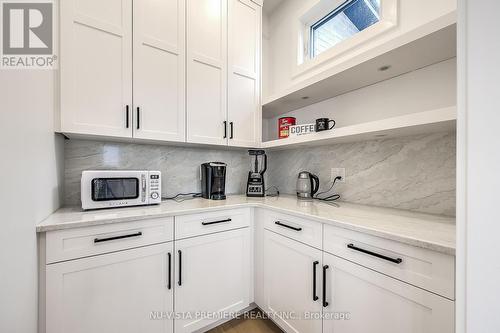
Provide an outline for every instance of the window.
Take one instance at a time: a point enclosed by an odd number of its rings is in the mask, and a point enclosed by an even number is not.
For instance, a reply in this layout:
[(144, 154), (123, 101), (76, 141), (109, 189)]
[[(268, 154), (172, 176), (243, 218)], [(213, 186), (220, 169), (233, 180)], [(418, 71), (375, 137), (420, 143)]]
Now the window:
[(311, 57), (313, 58), (344, 40), (352, 36), (376, 23), (380, 20), (380, 0), (348, 0), (317, 22), (311, 26)]

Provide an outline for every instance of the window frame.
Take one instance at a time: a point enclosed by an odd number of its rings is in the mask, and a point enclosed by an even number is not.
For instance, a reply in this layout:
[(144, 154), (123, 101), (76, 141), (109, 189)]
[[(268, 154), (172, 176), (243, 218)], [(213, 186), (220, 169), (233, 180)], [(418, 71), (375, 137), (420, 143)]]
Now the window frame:
[(318, 0), (304, 7), (298, 12), (296, 17), (297, 31), (297, 61), (293, 69), (292, 78), (294, 79), (312, 70), (326, 62), (330, 62), (363, 43), (365, 43), (397, 27), (398, 23), (398, 0), (380, 0), (380, 6), (379, 21), (357, 33), (351, 37), (341, 41), (318, 55), (314, 56), (312, 46), (313, 42), (312, 27), (320, 22), (325, 22), (327, 18), (333, 15), (344, 8), (351, 0)]
[[(310, 34), (309, 38), (310, 42), (309, 49), (310, 58), (312, 59), (319, 55), (315, 55), (315, 40), (314, 35), (315, 29), (319, 28), (328, 22), (335, 17), (340, 13), (347, 7), (352, 3), (360, 0), (346, 0), (333, 10), (324, 16), (319, 20), (311, 25), (309, 28)], [(381, 20), (380, 19), (371, 25), (377, 24)], [(369, 28), (368, 26), (367, 28), (359, 31), (359, 33)], [(331, 46), (335, 48), (335, 45)], [(362, 0), (365, 1), (367, 0)], [(380, 16), (380, 12), (379, 15)]]

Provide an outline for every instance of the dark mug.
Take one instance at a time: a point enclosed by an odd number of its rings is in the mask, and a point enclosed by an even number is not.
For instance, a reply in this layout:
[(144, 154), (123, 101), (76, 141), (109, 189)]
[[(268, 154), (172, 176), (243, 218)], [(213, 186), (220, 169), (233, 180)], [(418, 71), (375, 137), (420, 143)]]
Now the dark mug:
[[(330, 130), (334, 128), (336, 123), (335, 122), (332, 118), (332, 120), (330, 120), (327, 118), (318, 118), (320, 119), (316, 119), (315, 131), (318, 132), (328, 130)], [(331, 128), (330, 126), (330, 122), (332, 123)]]

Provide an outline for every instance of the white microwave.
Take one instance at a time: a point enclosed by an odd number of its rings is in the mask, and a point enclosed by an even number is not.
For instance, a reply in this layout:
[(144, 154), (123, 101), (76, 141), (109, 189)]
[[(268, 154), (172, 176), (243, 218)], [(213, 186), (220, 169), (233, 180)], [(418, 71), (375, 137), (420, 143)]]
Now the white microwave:
[(81, 195), (82, 209), (86, 210), (130, 206), (149, 205), (161, 203), (161, 171), (135, 171), (113, 170), (90, 170), (82, 172), (81, 183)]

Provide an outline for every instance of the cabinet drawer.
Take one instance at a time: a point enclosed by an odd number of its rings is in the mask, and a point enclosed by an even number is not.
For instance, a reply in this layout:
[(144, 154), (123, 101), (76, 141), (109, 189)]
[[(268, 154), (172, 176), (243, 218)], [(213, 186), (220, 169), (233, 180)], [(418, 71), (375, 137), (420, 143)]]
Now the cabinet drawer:
[(319, 249), (322, 249), (322, 224), (317, 222), (311, 221), (306, 219), (271, 211), (267, 211), (264, 215), (265, 216), (264, 227), (266, 229), (301, 242)]
[(174, 228), (173, 217), (147, 220), (87, 227), (72, 229), (47, 232), (46, 237), (46, 264), (84, 257), (117, 251), (141, 246), (159, 243), (173, 240), (173, 230)]
[(226, 210), (213, 212), (179, 216), (175, 220), (175, 239), (181, 239), (191, 237), (239, 228), (250, 226), (250, 209), (233, 209), (231, 210)]
[(324, 225), (324, 251), (356, 263), (395, 278), (446, 297), (454, 300), (454, 282), (455, 260), (454, 256), (444, 254), (365, 234), (341, 228)]

